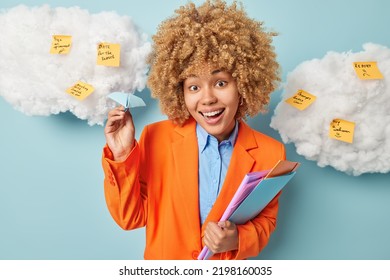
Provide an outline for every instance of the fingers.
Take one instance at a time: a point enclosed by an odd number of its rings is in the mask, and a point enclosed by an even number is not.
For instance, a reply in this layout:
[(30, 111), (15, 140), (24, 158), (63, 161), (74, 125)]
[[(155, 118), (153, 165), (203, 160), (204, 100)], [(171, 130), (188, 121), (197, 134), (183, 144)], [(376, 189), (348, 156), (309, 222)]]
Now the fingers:
[(217, 223), (213, 222), (209, 222), (206, 227), (203, 241), (208, 248), (214, 253), (218, 253), (227, 251), (237, 249), (238, 245), (238, 236), (237, 229), (235, 224), (229, 221), (224, 221), (226, 222), (221, 222)]
[(108, 112), (108, 117), (106, 125), (106, 129), (111, 132), (111, 128), (114, 127), (118, 127), (121, 122), (126, 120), (126, 117), (129, 116), (131, 117), (130, 111), (125, 111), (125, 109), (123, 106), (119, 106)]
[(218, 224), (213, 222), (209, 222), (207, 225), (205, 232), (204, 238), (204, 242), (209, 249), (214, 253), (218, 253), (222, 249), (223, 241), (226, 237), (226, 233)]
[(218, 226), (223, 229), (233, 229), (235, 226), (235, 224), (227, 220), (228, 221), (218, 222)]
[(126, 112), (125, 111), (123, 106), (119, 106), (121, 107), (117, 107), (110, 111), (109, 111), (108, 115), (108, 119), (121, 117), (122, 118), (123, 118)]

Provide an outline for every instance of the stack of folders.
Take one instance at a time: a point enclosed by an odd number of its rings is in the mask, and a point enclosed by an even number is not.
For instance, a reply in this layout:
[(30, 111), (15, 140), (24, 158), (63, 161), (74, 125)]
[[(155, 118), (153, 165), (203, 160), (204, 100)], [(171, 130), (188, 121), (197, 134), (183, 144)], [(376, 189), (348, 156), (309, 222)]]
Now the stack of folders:
[[(293, 162), (286, 160), (281, 160), (270, 170), (253, 172), (246, 174), (232, 199), (226, 209), (220, 221), (224, 221), (228, 220), (238, 225), (243, 224), (257, 216), (266, 206), (283, 188), (296, 173), (296, 171), (300, 164), (297, 162)], [(205, 246), (199, 255), (198, 260), (207, 260), (214, 254)]]

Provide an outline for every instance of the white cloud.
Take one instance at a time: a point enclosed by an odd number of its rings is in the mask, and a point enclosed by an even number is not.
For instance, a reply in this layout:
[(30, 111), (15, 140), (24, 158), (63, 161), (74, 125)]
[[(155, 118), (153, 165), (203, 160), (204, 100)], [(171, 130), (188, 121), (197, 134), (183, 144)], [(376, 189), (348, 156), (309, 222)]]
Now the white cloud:
[[(130, 18), (125, 16), (120, 16), (113, 12), (103, 12), (96, 14), (92, 14), (77, 7), (67, 8), (51, 8), (47, 5), (31, 8), (21, 5), (8, 10), (1, 10), (0, 15), (1, 37), (0, 70), (0, 95), (17, 109), (28, 115), (47, 115), (70, 111), (80, 119), (86, 119), (90, 125), (97, 124), (103, 124), (107, 111), (115, 105), (113, 101), (107, 100), (106, 96), (113, 91), (130, 91), (141, 90), (145, 87), (147, 67), (145, 59), (150, 51), (151, 47), (145, 34), (141, 34)], [(121, 67), (111, 67), (96, 65), (96, 53), (97, 45), (102, 42), (121, 44)], [(65, 55), (49, 54), (53, 35), (72, 35), (72, 46), (69, 54)], [(80, 80), (93, 86), (95, 91), (83, 101), (79, 101), (64, 91)]]
[[(385, 173), (390, 172), (390, 49), (384, 46), (370, 43), (365, 43), (361, 52), (347, 52), (343, 53), (329, 52), (321, 59), (315, 59), (301, 63), (292, 72), (288, 74), (281, 101), (277, 106), (271, 121), (271, 127), (278, 130), (284, 143), (293, 142), (299, 154), (310, 160), (316, 161), (320, 167), (331, 166), (338, 170), (358, 176), (363, 173)], [(347, 120), (356, 123), (353, 144), (332, 139), (328, 137), (330, 122), (336, 118)], [(357, 76), (353, 67), (353, 62), (363, 62), (365, 61), (376, 61), (379, 68), (385, 79), (380, 80), (360, 80)], [(300, 88), (316, 96), (316, 101), (305, 110), (301, 112), (283, 101), (294, 95)]]

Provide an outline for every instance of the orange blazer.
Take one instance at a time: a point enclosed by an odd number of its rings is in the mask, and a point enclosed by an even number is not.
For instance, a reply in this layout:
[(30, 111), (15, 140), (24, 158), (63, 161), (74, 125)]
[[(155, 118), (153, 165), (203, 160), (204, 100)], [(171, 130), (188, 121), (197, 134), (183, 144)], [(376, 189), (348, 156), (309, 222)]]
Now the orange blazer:
[[(249, 172), (270, 169), (279, 159), (285, 159), (285, 152), (283, 144), (250, 128), (246, 123), (240, 120), (238, 134), (224, 183), (221, 189), (220, 193), (203, 226), (200, 223), (199, 213), (198, 178), (198, 148), (196, 132), (196, 122), (191, 119), (182, 126), (175, 125), (169, 120), (155, 123), (145, 127), (140, 138), (128, 158), (123, 162), (116, 162), (112, 160), (112, 154), (108, 147), (104, 146), (102, 162), (105, 177), (104, 184), (105, 196), (108, 208), (113, 218), (119, 226), (126, 230), (133, 229), (146, 226), (146, 246), (144, 254), (144, 259), (196, 259), (203, 247), (202, 238), (205, 226), (210, 221), (219, 221), (245, 174)], [(213, 259), (243, 259), (258, 255), (268, 242), (270, 235), (275, 228), (278, 208), (278, 195), (258, 216), (242, 225), (238, 225), (239, 249), (214, 255)]]

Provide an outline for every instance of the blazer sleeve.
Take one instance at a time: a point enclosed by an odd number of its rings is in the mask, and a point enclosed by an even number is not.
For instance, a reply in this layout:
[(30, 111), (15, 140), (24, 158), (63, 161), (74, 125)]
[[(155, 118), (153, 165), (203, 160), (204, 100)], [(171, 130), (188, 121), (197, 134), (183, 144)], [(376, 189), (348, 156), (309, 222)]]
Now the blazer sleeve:
[(119, 162), (114, 161), (112, 153), (107, 145), (103, 148), (102, 163), (104, 174), (104, 192), (107, 206), (112, 217), (121, 228), (128, 230), (145, 226), (147, 217), (147, 205), (148, 197), (146, 187), (140, 171), (140, 163), (142, 155), (142, 145), (145, 133), (143, 131), (139, 143), (136, 141), (133, 149), (126, 160)]
[[(279, 204), (278, 199), (281, 193), (280, 191), (275, 197), (255, 218), (242, 225), (237, 225), (239, 241), (239, 248), (236, 250), (226, 252), (221, 255), (221, 259), (245, 259), (257, 256), (268, 243), (271, 233), (275, 230)], [(286, 159), (284, 144), (280, 144), (280, 149), (275, 153), (280, 153), (279, 159)]]

